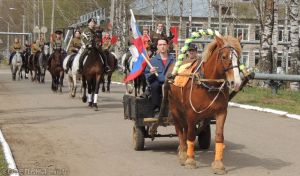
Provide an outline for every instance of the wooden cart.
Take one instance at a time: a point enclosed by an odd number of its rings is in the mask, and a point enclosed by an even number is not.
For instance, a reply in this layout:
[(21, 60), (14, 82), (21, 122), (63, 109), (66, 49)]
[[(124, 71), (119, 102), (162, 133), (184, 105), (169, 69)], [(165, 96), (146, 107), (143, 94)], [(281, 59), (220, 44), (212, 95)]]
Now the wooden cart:
[[(169, 126), (174, 125), (172, 117), (166, 113), (165, 117), (156, 118), (154, 117), (153, 106), (150, 99), (146, 98), (136, 97), (132, 95), (127, 95), (127, 94), (123, 96), (124, 118), (134, 121), (133, 130), (133, 143), (134, 149), (139, 151), (144, 149), (145, 142), (145, 138), (151, 138), (153, 141), (155, 137), (171, 137), (178, 136), (175, 134), (158, 134), (157, 130), (159, 126)], [(207, 149), (210, 147), (211, 137), (211, 131), (210, 124), (215, 122), (211, 119), (206, 119), (197, 124), (197, 130), (198, 142), (200, 149)]]

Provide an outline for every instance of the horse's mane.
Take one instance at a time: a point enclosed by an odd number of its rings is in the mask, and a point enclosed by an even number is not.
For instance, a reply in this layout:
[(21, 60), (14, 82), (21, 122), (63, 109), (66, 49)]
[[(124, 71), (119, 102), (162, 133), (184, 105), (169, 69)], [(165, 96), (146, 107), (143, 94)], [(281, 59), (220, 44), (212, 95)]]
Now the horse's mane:
[[(225, 36), (219, 37), (220, 38), (223, 40), (224, 44), (224, 45), (228, 45), (234, 48), (237, 52), (238, 56), (240, 56), (241, 52), (241, 47), (240, 43), (238, 39), (231, 36), (227, 36), (229, 35)], [(215, 38), (213, 41), (206, 46), (204, 51), (203, 54), (203, 61), (206, 62), (210, 56), (211, 56), (213, 52), (217, 47), (217, 42)]]

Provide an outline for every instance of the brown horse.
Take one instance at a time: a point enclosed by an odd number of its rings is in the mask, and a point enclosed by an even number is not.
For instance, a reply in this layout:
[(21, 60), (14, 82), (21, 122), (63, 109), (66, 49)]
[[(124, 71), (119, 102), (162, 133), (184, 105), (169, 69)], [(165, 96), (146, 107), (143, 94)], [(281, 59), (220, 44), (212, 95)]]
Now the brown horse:
[[(107, 89), (107, 92), (111, 92), (110, 91), (111, 78), (113, 73), (117, 68), (118, 64), (118, 62), (117, 58), (115, 54), (111, 52), (109, 52), (105, 55), (108, 56), (107, 60), (109, 68), (110, 66), (110, 71), (106, 72), (102, 75), (101, 82), (103, 83), (102, 88), (102, 92), (105, 92)], [(105, 90), (105, 81), (106, 83), (105, 74), (107, 77), (107, 85)]]
[(64, 57), (61, 51), (62, 50), (56, 49), (58, 50), (54, 50), (54, 53), (49, 57), (53, 57), (48, 59), (52, 59), (51, 60), (49, 71), (51, 73), (52, 79), (52, 85), (51, 87), (52, 91), (56, 92), (58, 89), (59, 87), (59, 91), (62, 93), (63, 80), (64, 76), (64, 71), (62, 63)]
[[(89, 105), (89, 107), (94, 107), (96, 111), (97, 109), (98, 111), (98, 106), (97, 104), (99, 88), (101, 79), (104, 73), (104, 61), (102, 57), (101, 56), (100, 52), (96, 47), (92, 47), (84, 60), (84, 63), (82, 73), (82, 84), (84, 92), (83, 93), (82, 101), (84, 102), (88, 101)], [(88, 97), (86, 94), (86, 87), (88, 87)]]
[(223, 133), (224, 129), (224, 125), (227, 114), (228, 101), (230, 88), (238, 89), (241, 83), (241, 79), (239, 73), (239, 63), (238, 59), (241, 53), (240, 40), (229, 36), (224, 37), (216, 37), (215, 40), (208, 45), (203, 54), (204, 57), (202, 62), (198, 61), (198, 65), (185, 86), (181, 88), (174, 85), (166, 85), (164, 90), (166, 95), (168, 103), (172, 117), (173, 117), (177, 135), (179, 138), (179, 143), (178, 154), (181, 164), (189, 168), (196, 168), (196, 165), (194, 151), (194, 143), (196, 135), (196, 125), (205, 119), (213, 117), (216, 119), (215, 148), (215, 159), (211, 166), (216, 174), (222, 174), (226, 173), (222, 160), (223, 157), (224, 141)]

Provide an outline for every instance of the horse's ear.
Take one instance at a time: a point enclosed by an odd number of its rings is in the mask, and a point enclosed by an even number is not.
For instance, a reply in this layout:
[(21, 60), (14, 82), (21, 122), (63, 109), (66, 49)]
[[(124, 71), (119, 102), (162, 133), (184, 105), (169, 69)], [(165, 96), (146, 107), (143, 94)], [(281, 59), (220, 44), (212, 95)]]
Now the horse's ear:
[(222, 39), (223, 38), (218, 37), (220, 36), (215, 36), (215, 40), (216, 40), (218, 46), (220, 47), (224, 45), (224, 43)]
[(237, 39), (238, 39), (238, 40), (240, 43), (242, 39), (242, 35), (239, 35)]

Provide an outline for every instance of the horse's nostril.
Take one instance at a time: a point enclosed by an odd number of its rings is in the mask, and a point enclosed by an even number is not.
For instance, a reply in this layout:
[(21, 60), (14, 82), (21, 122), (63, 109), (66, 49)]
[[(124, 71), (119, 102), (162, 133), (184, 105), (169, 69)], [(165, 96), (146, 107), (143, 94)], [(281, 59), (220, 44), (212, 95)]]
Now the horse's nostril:
[(231, 81), (230, 84), (233, 85), (234, 83), (234, 81)]

